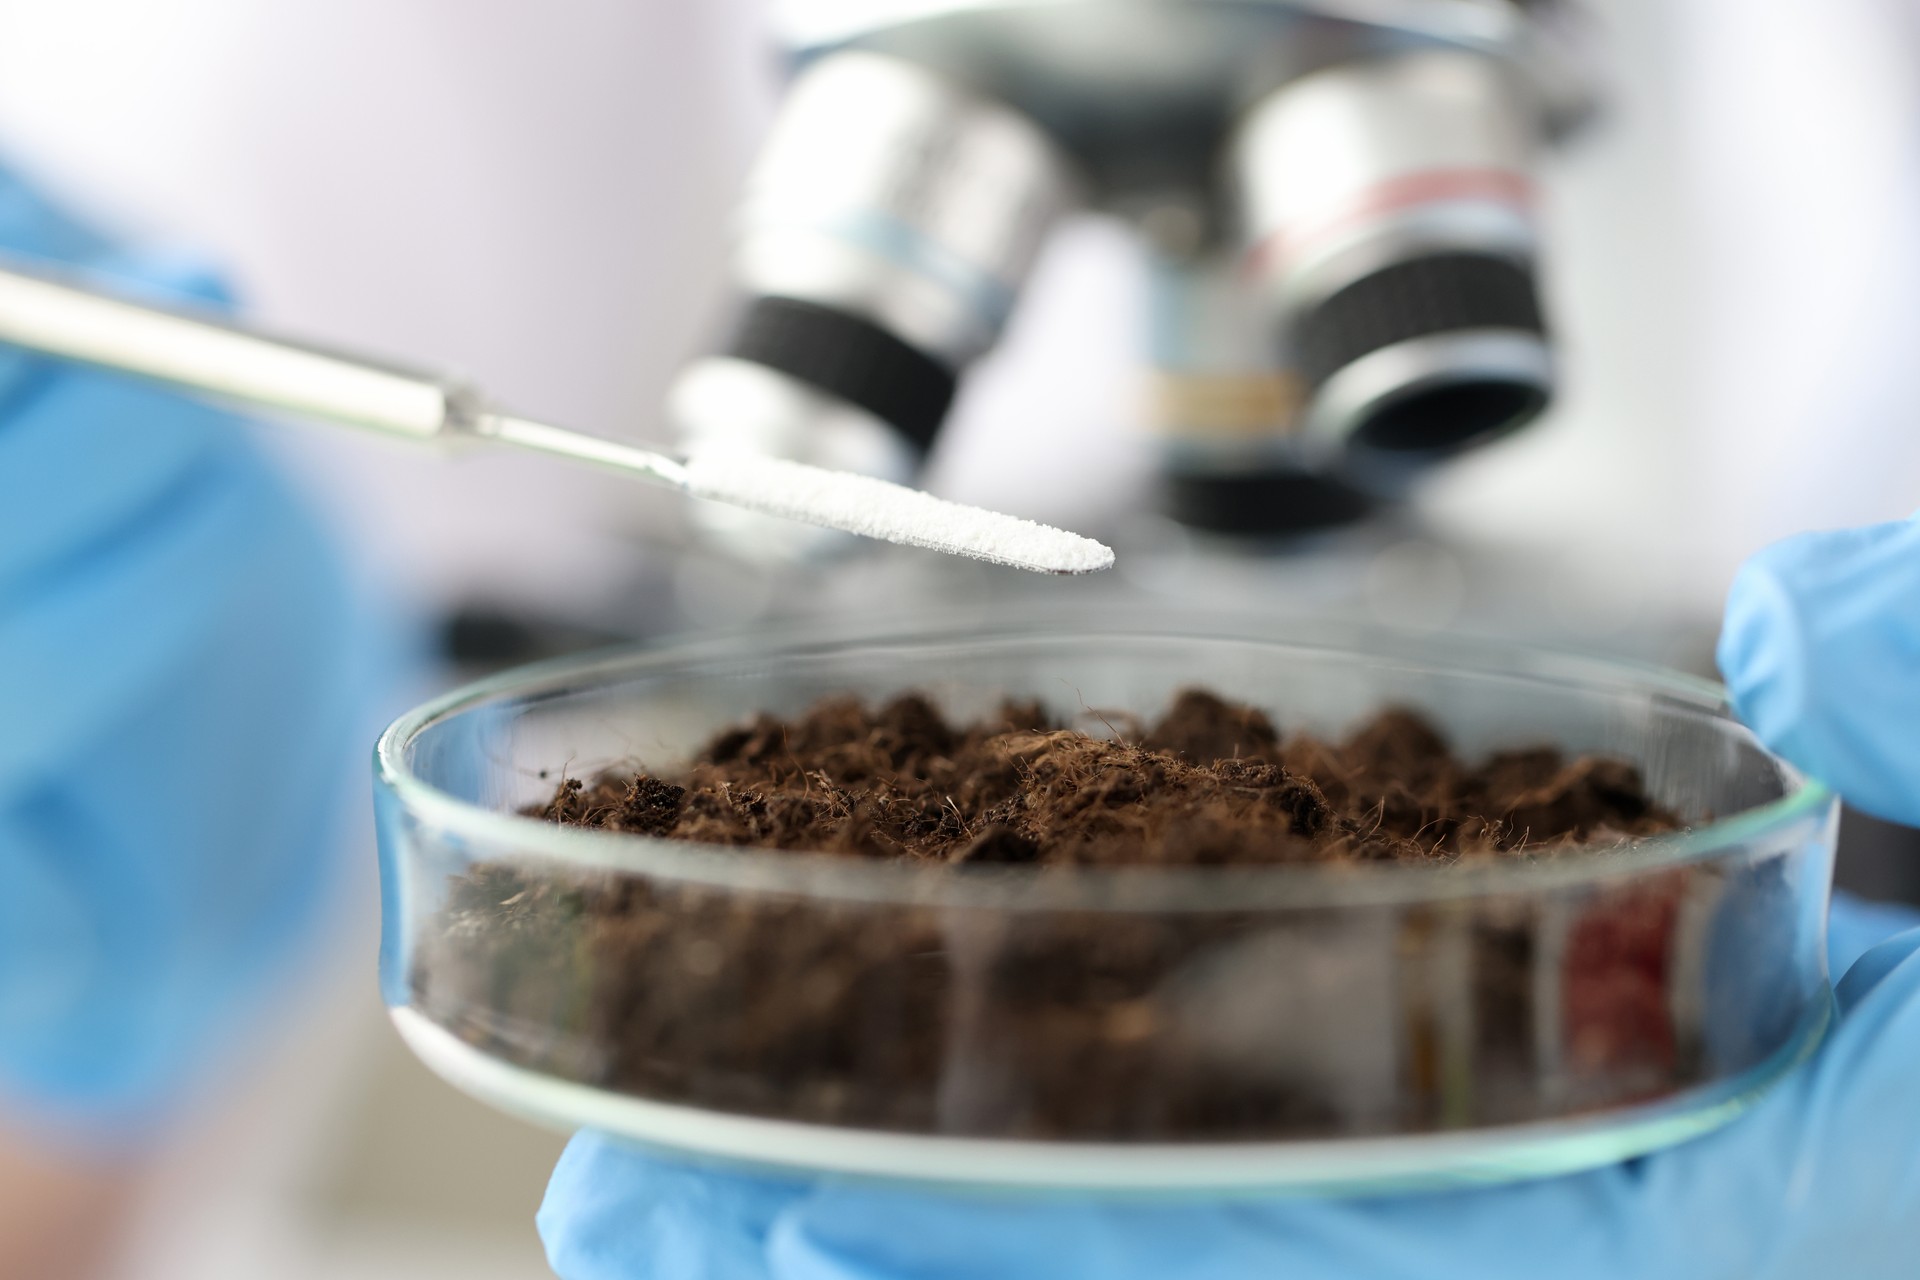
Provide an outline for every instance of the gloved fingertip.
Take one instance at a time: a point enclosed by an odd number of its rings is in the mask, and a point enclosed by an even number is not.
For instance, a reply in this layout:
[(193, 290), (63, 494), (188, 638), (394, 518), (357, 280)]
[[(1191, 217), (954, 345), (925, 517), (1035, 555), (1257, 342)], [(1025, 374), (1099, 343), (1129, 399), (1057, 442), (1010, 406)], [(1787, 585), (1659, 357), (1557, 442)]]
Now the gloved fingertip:
[(1872, 901), (1838, 889), (1833, 895), (1828, 925), (1829, 972), (1837, 979), (1848, 972), (1862, 956), (1887, 941), (1920, 927), (1920, 910), (1904, 903)]
[(1718, 657), (1736, 712), (1767, 746), (1868, 813), (1898, 822), (1920, 822), (1920, 696), (1920, 578), (1920, 522), (1900, 521), (1854, 529), (1798, 535), (1761, 551), (1741, 570), (1729, 595)]
[(1835, 986), (1835, 998), (1843, 1015), (1851, 1011), (1863, 999), (1920, 950), (1920, 928), (1914, 928), (1886, 940), (1870, 948), (1853, 963)]
[(1801, 720), (1807, 692), (1806, 639), (1794, 592), (1780, 575), (1780, 557), (1764, 552), (1750, 560), (1737, 575), (1729, 594), (1716, 658), (1736, 713), (1764, 742), (1777, 746)]

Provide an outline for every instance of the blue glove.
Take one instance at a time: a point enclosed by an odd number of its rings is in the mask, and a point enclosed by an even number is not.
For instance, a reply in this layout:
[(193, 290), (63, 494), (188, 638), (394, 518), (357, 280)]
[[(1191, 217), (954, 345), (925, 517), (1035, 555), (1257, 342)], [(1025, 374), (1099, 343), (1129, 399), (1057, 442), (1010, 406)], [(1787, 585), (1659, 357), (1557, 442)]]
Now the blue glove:
[(1920, 826), (1920, 517), (1911, 520), (1789, 539), (1756, 556), (1735, 579), (1718, 655), (1741, 718), (1776, 751), (1841, 792), (1852, 806), (1890, 821)]
[[(868, 1185), (713, 1174), (654, 1159), (595, 1134), (577, 1136), (555, 1172), (539, 1221), (553, 1267), (566, 1280), (893, 1280), (904, 1277), (1033, 1280), (1286, 1277), (1290, 1280), (1531, 1280), (1777, 1279), (1830, 1274), (1860, 1280), (1914, 1275), (1920, 1215), (1920, 915), (1838, 899), (1828, 941), (1842, 1017), (1822, 1050), (1735, 1124), (1686, 1145), (1622, 1165), (1506, 1187), (1347, 1200), (1277, 1199), (1156, 1204), (1083, 1198), (1022, 1201), (956, 1197)], [(1803, 768), (1893, 816), (1920, 816), (1920, 531), (1903, 527), (1798, 540), (1761, 555), (1738, 581), (1729, 609), (1722, 664), (1742, 709)]]
[[(358, 750), (374, 674), (369, 622), (315, 522), (255, 452), (232, 416), (131, 381), (77, 370), (0, 346), (0, 1109), (7, 1124), (127, 1135), (163, 1115), (219, 1048), (262, 1008), (311, 929), (333, 873), (334, 823)], [(173, 291), (215, 296), (210, 280), (181, 263), (122, 254), (0, 169), (0, 247)]]

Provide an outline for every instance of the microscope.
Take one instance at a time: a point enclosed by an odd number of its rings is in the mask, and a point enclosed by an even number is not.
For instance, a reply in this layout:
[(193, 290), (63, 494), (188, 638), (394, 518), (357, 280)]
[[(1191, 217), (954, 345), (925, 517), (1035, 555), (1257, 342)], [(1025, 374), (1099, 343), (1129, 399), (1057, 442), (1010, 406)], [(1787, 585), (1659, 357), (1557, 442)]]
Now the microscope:
[(1580, 11), (1558, 0), (883, 0), (848, 5), (789, 0), (778, 13), (796, 54), (797, 73), (742, 196), (731, 272), (738, 318), (724, 344), (686, 367), (670, 392), (670, 413), (687, 447), (734, 447), (911, 482), (941, 429), (961, 376), (996, 343), (1047, 234), (1074, 210), (1107, 212), (1133, 225), (1150, 264), (1149, 356), (1165, 513), (1191, 528), (1236, 535), (1277, 535), (1352, 521), (1441, 461), (1525, 426), (1553, 397), (1553, 356), (1538, 283), (1539, 235), (1530, 176), (1536, 156), (1587, 115), (1593, 94)]

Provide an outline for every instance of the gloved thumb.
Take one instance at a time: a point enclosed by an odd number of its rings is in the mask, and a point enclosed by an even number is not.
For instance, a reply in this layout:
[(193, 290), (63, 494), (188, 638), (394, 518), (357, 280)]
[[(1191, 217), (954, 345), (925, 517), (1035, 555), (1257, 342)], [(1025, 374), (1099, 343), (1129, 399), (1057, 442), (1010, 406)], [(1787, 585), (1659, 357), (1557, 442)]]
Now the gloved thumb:
[(1740, 571), (1729, 596), (1717, 657), (1737, 712), (1768, 746), (1869, 814), (1897, 822), (1920, 825), (1920, 518), (1864, 528), (1800, 535), (1761, 551)]

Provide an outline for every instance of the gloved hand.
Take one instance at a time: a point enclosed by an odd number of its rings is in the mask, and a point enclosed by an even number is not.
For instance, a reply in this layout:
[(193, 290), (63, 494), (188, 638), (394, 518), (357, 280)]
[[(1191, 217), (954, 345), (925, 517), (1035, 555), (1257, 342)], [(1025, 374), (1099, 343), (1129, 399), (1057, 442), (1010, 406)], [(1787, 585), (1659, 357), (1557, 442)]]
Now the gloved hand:
[[(1564, 1177), (1494, 1188), (1344, 1200), (1239, 1199), (1171, 1204), (1079, 1199), (991, 1200), (852, 1184), (712, 1174), (649, 1157), (594, 1134), (577, 1136), (555, 1172), (539, 1221), (553, 1267), (566, 1280), (749, 1280), (892, 1280), (903, 1277), (1032, 1280), (1286, 1277), (1290, 1280), (1500, 1280), (1504, 1279), (1767, 1280), (1828, 1275), (1864, 1280), (1914, 1275), (1920, 1208), (1920, 915), (1839, 899), (1829, 939), (1841, 1019), (1822, 1050), (1736, 1123), (1696, 1141), (1637, 1161)], [(1765, 738), (1806, 770), (1890, 817), (1920, 820), (1920, 525), (1800, 538), (1761, 554), (1739, 578), (1729, 606), (1721, 661), (1739, 706)]]
[[(373, 678), (369, 621), (314, 520), (251, 447), (241, 423), (224, 413), (129, 380), (61, 366), (0, 345), (0, 1114), (8, 1126), (110, 1132), (119, 1137), (162, 1115), (220, 1045), (262, 1007), (307, 934), (331, 877), (333, 817), (355, 762)], [(0, 248), (212, 298), (212, 281), (181, 263), (120, 253), (0, 168)]]

